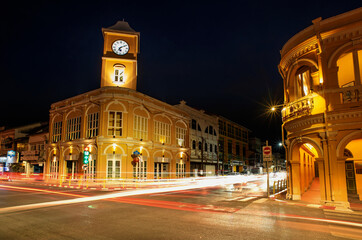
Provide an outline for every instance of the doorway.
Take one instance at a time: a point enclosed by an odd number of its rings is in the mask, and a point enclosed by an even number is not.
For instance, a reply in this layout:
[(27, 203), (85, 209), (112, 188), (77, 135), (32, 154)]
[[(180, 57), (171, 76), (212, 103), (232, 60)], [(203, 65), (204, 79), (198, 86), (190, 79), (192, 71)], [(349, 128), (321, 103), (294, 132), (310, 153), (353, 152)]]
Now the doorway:
[(345, 164), (346, 177), (347, 193), (349, 195), (353, 195), (357, 194), (356, 182), (355, 178), (354, 163), (353, 161), (346, 161)]
[(77, 161), (66, 161), (66, 171), (67, 171), (66, 173), (68, 178), (73, 180), (73, 178), (74, 180), (77, 174), (79, 172), (77, 171), (78, 163)]
[(168, 178), (169, 174), (169, 164), (167, 163), (154, 163), (154, 178), (157, 179), (163, 179)]

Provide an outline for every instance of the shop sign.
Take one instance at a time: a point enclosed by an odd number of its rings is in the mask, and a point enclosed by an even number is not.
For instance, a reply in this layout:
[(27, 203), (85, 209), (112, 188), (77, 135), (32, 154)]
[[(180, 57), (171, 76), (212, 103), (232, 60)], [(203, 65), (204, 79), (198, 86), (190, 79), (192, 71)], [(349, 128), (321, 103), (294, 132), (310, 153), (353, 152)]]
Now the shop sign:
[(15, 155), (16, 157), (16, 152), (13, 150), (11, 150), (7, 152), (7, 162), (10, 163), (15, 163), (17, 162), (16, 159)]

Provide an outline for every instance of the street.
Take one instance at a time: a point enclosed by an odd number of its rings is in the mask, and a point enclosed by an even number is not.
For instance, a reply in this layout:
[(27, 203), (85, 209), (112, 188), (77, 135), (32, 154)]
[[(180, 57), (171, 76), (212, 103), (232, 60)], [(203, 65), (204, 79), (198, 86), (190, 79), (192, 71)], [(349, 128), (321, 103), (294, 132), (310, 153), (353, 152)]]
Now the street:
[[(141, 190), (129, 190), (109, 192), (90, 190), (72, 189), (44, 186), (37, 184), (28, 184), (17, 182), (0, 182), (0, 233), (1, 239), (361, 239), (362, 233), (362, 215), (354, 213), (317, 209), (285, 204), (265, 198), (259, 194), (247, 195), (239, 191), (231, 191), (224, 187), (209, 187), (179, 191), (163, 192), (122, 197), (109, 198), (104, 196), (130, 191), (143, 191)], [(68, 202), (72, 199), (87, 199), (87, 197), (103, 197), (103, 199), (83, 202)], [(50, 202), (60, 202), (54, 206), (46, 206)]]

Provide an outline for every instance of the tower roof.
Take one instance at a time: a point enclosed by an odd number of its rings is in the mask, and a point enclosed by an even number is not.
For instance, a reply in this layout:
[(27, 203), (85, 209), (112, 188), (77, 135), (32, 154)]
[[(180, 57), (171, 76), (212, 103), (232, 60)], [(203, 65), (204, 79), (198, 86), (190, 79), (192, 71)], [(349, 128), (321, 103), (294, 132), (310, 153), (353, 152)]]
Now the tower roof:
[(112, 26), (105, 28), (102, 29), (103, 33), (105, 30), (115, 32), (132, 33), (137, 33), (136, 31), (129, 26), (128, 22), (124, 21), (117, 21), (117, 23)]

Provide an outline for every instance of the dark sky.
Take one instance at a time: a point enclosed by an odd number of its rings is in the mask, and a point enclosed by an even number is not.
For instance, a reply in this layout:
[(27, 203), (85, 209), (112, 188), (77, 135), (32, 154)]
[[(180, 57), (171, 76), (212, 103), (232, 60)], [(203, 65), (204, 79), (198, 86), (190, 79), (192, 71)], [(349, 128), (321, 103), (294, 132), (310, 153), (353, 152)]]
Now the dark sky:
[(1, 93), (0, 116), (0, 126), (16, 126), (41, 121), (48, 121), (50, 104), (100, 87), (101, 59), (103, 46), (102, 27), (108, 27), (123, 19), (129, 23), (131, 27), (141, 34), (141, 48), (138, 64), (138, 91), (174, 105), (183, 99), (191, 106), (204, 109), (224, 116), (243, 125), (253, 131), (253, 135), (275, 142), (281, 138), (280, 127), (280, 116), (269, 117), (265, 114), (266, 108), (262, 105), (275, 101), (283, 102), (282, 80), (277, 69), (280, 58), (280, 50), (289, 38), (310, 25), (312, 20), (319, 17), (326, 18), (352, 10), (361, 6), (361, 1), (330, 1), (284, 1), (167, 1), (163, 2), (145, 1), (71, 1), (58, 1), (51, 3), (44, 1), (26, 3), (15, 1), (11, 4), (1, 6), (0, 22), (1, 40), (0, 49)]

